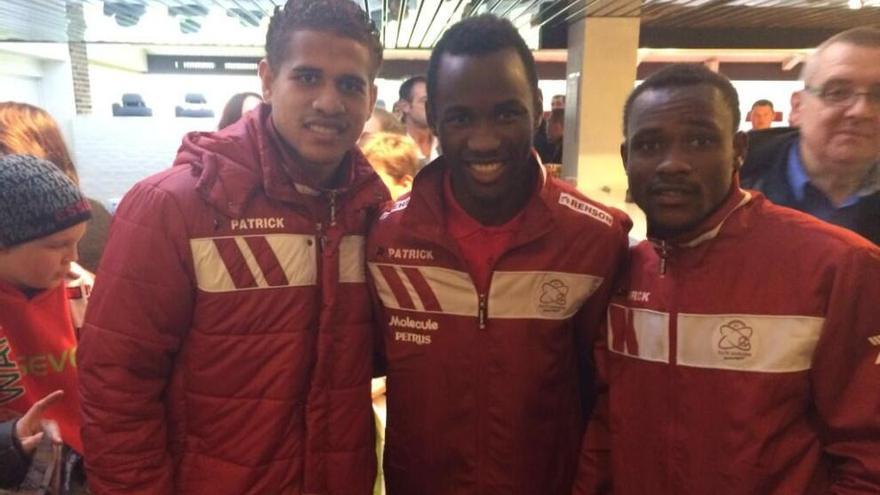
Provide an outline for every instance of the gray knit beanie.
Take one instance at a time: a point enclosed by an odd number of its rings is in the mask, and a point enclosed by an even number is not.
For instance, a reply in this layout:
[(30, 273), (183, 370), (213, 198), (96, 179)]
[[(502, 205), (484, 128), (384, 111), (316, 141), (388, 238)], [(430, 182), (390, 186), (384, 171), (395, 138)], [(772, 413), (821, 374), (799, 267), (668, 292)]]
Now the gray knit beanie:
[(90, 207), (87, 200), (76, 185), (54, 165), (50, 162), (26, 155), (5, 155), (0, 158), (0, 248), (6, 248), (51, 235), (85, 221), (91, 217)]

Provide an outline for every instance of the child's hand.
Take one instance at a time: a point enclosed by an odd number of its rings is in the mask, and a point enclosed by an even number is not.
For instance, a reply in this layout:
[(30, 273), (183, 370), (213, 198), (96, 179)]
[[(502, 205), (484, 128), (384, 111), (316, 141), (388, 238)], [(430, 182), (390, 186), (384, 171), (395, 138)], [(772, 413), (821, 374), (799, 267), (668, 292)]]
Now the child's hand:
[[(60, 444), (62, 441), (57, 424), (51, 421), (44, 421), (42, 417), (45, 410), (63, 397), (64, 392), (61, 390), (56, 390), (49, 394), (32, 405), (25, 415), (17, 421), (15, 433), (20, 442), (25, 453), (29, 455), (34, 451), (44, 435), (44, 431), (48, 432), (53, 443)], [(47, 423), (44, 428), (44, 423)]]

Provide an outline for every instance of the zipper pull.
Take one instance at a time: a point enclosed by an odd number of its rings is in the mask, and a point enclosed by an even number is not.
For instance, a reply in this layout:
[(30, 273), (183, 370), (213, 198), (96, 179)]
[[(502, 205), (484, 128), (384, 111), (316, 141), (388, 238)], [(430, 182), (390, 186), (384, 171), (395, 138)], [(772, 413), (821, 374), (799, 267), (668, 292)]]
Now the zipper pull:
[(661, 254), (660, 252), (661, 257), (659, 269), (660, 269), (660, 275), (665, 275), (667, 271), (668, 246), (664, 239), (661, 244)]
[(319, 250), (322, 252), (324, 251), (326, 238), (323, 231), (323, 223), (317, 223), (316, 226)]
[(336, 225), (336, 200), (337, 192), (334, 190), (329, 192), (330, 214), (330, 226), (332, 227)]
[(484, 330), (487, 324), (487, 296), (484, 294), (479, 294), (478, 311), (478, 315), (479, 329)]

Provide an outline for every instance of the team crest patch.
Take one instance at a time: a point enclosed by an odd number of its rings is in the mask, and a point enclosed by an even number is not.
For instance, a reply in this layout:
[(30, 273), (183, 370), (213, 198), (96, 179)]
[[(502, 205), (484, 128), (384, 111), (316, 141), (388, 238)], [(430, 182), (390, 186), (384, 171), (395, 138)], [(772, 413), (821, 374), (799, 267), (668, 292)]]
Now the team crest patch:
[(719, 328), (720, 337), (717, 343), (717, 351), (722, 360), (728, 360), (739, 361), (753, 357), (755, 340), (754, 338), (754, 329), (741, 320), (732, 320), (721, 325)]
[(613, 217), (608, 213), (594, 206), (567, 193), (560, 193), (559, 204), (567, 207), (577, 212), (591, 217), (611, 227), (613, 223)]

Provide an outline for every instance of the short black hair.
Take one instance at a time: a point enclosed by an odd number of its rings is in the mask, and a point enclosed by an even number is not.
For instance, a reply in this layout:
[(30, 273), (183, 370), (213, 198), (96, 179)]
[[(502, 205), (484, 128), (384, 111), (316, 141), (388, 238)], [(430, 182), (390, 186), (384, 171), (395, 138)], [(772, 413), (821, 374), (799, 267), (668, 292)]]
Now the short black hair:
[(737, 92), (727, 77), (713, 71), (701, 64), (686, 64), (680, 63), (667, 66), (646, 78), (642, 83), (631, 92), (625, 103), (623, 119), (623, 132), (626, 137), (631, 108), (637, 97), (648, 90), (687, 87), (705, 85), (713, 87), (719, 90), (731, 113), (734, 133), (738, 131), (741, 115), (739, 107), (739, 100)]
[(752, 104), (751, 109), (754, 109), (755, 107), (762, 106), (767, 106), (771, 108), (771, 109), (775, 109), (774, 108), (773, 102), (767, 99), (759, 99)]
[(375, 77), (381, 66), (383, 58), (383, 49), (375, 25), (359, 5), (350, 0), (288, 0), (283, 8), (277, 6), (270, 21), (266, 36), (266, 56), (270, 67), (274, 70), (278, 70), (286, 55), (288, 37), (296, 30), (311, 30), (329, 32), (359, 42), (368, 48), (373, 64), (371, 75)]
[(531, 51), (514, 26), (510, 21), (490, 14), (483, 14), (478, 16), (466, 18), (448, 29), (436, 44), (430, 56), (427, 74), (427, 88), (428, 104), (433, 112), (434, 107), (433, 96), (436, 91), (440, 61), (443, 54), (478, 56), (490, 54), (509, 48), (515, 49), (522, 61), (533, 93), (534, 102), (538, 102), (538, 78), (534, 58)]
[(421, 75), (416, 75), (407, 79), (400, 85), (399, 90), (399, 99), (409, 101), (407, 102), (412, 102), (412, 90), (414, 86), (418, 83), (427, 83), (426, 77)]

